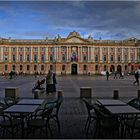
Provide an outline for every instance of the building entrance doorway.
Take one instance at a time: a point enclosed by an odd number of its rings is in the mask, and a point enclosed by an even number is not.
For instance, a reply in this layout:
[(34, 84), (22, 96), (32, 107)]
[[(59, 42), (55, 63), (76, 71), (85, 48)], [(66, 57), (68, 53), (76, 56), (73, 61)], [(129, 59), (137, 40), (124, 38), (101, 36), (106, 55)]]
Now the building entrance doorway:
[(71, 74), (73, 75), (77, 75), (77, 64), (72, 64), (71, 67)]

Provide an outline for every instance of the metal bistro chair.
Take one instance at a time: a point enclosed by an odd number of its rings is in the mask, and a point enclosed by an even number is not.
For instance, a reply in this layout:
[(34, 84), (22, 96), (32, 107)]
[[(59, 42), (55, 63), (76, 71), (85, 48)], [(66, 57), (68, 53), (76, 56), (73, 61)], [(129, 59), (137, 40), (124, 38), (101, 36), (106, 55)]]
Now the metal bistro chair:
[(10, 97), (6, 97), (5, 99), (4, 97), (4, 101), (8, 108), (9, 107), (12, 105), (16, 104), (17, 103), (16, 99)]
[(12, 138), (13, 138), (15, 133), (18, 132), (19, 129), (17, 128), (21, 127), (21, 120), (19, 119), (12, 119), (9, 115), (2, 113), (0, 115), (0, 127), (2, 130), (2, 136), (4, 139), (5, 135), (7, 135), (6, 131), (7, 132), (8, 132), (12, 134)]
[[(103, 138), (107, 136), (103, 134), (108, 134), (110, 138), (111, 135), (112, 133), (113, 139), (116, 135), (118, 138), (119, 134), (119, 128), (120, 124), (118, 118), (111, 115), (110, 114), (104, 107), (97, 105), (92, 106), (94, 107), (96, 116), (97, 116), (96, 123), (96, 131), (98, 131), (98, 136), (103, 136)], [(117, 135), (114, 134), (116, 133)]]
[(52, 104), (54, 105), (54, 109), (51, 115), (50, 114), (50, 119), (52, 119), (56, 121), (58, 127), (58, 131), (60, 134), (60, 123), (58, 115), (59, 113), (60, 107), (63, 101), (63, 97), (61, 96), (57, 98), (58, 99), (52, 102), (49, 102), (44, 105), (44, 108), (46, 108)]
[[(54, 108), (54, 105), (52, 105), (48, 107), (43, 109), (38, 109), (34, 114), (30, 115), (27, 121), (27, 134), (28, 136), (30, 132), (34, 135), (36, 130), (38, 130), (36, 129), (40, 130), (40, 133), (44, 132), (48, 138), (48, 133), (47, 129), (49, 129), (51, 136), (52, 134), (49, 122), (50, 118), (50, 116)], [(43, 128), (45, 128), (45, 132), (44, 130)]]
[[(127, 131), (128, 131), (128, 132), (132, 138), (133, 137), (135, 136), (133, 135), (137, 135), (135, 134), (140, 133), (140, 116), (138, 115), (131, 115), (127, 116), (125, 123), (125, 136)], [(139, 110), (140, 110), (140, 98), (135, 98), (133, 99), (127, 103), (129, 105)]]
[[(88, 115), (85, 126), (86, 134), (87, 137), (88, 135), (88, 133), (90, 125), (93, 121), (96, 121), (97, 117), (95, 113), (93, 105), (88, 102), (87, 99), (83, 98), (83, 102), (85, 103), (88, 114)], [(95, 135), (95, 134), (94, 133), (94, 135)]]

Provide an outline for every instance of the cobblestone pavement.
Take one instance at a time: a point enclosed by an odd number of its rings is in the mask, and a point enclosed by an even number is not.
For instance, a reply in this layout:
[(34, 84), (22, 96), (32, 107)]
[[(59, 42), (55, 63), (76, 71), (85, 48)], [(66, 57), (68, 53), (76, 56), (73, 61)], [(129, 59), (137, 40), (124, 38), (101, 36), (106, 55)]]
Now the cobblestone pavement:
[[(134, 80), (134, 76), (128, 76), (123, 79), (114, 79), (112, 75), (109, 80), (110, 81), (107, 81), (105, 76), (57, 76), (57, 90), (61, 89), (62, 90), (64, 91), (64, 100), (60, 109), (59, 115), (61, 127), (61, 132), (59, 135), (57, 132), (57, 128), (53, 121), (51, 124), (54, 135), (53, 138), (66, 138), (64, 139), (71, 138), (75, 139), (77, 138), (81, 139), (86, 137), (84, 129), (85, 122), (87, 117), (87, 112), (84, 104), (83, 103), (82, 99), (79, 98), (80, 94), (80, 87), (86, 87), (84, 86), (92, 87), (92, 98), (90, 99), (93, 103), (97, 98), (112, 98), (113, 92), (114, 89), (118, 89), (119, 91), (120, 98), (125, 102), (127, 102), (133, 98), (137, 97), (137, 92), (139, 88), (139, 86), (135, 86), (132, 84)], [(5, 87), (19, 87), (20, 91), (20, 98), (34, 98), (34, 94), (32, 92), (32, 88), (37, 80), (39, 78), (31, 77), (33, 76), (29, 76), (25, 77), (16, 77), (11, 80), (7, 78), (3, 77), (0, 77), (0, 98), (4, 98)], [(46, 96), (46, 94), (42, 92), (41, 98), (50, 99), (56, 97), (56, 94), (51, 94)], [(89, 138), (94, 138), (92, 134), (92, 130), (91, 128)], [(33, 138), (44, 138), (44, 137), (40, 135), (35, 137), (30, 137)], [(45, 78), (41, 76), (39, 79)]]

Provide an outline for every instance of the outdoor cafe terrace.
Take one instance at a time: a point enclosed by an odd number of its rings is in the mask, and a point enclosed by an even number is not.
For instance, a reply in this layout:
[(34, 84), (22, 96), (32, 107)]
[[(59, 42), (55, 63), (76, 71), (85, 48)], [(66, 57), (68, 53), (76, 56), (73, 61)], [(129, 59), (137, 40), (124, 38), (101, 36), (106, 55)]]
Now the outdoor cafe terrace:
[[(17, 131), (12, 137), (12, 134), (6, 131), (4, 135), (2, 127), (0, 133), (1, 138), (65, 138), (63, 139), (71, 138), (75, 139), (96, 138), (140, 138), (140, 134), (132, 135), (129, 131), (129, 121), (134, 119), (135, 116), (139, 116), (140, 112), (138, 108), (136, 109), (130, 106), (134, 104), (126, 104), (136, 97), (135, 103), (140, 102), (138, 96), (139, 90), (139, 86), (135, 86), (132, 84), (134, 80), (134, 76), (128, 76), (123, 79), (115, 79), (111, 76), (107, 82), (106, 77), (96, 76), (71, 76), (57, 77), (57, 92), (50, 94), (42, 93), (37, 97), (35, 97), (40, 99), (34, 99), (35, 95), (32, 93), (32, 89), (37, 79), (31, 76), (27, 77), (19, 76), (21, 77), (15, 77), (10, 80), (4, 77), (0, 77), (0, 95), (2, 103), (6, 103), (5, 101), (9, 102), (5, 96), (5, 89), (8, 87), (19, 87), (19, 98), (13, 105), (11, 104), (4, 109), (4, 112), (8, 114), (11, 110), (13, 111), (11, 119), (13, 118), (16, 119), (22, 118), (23, 119), (19, 124), (21, 123), (21, 126), (19, 126)], [(33, 129), (31, 124), (27, 123), (31, 118), (30, 116), (28, 119), (28, 113), (30, 114), (38, 109), (44, 109), (46, 103), (49, 103), (58, 99), (58, 91), (61, 90), (63, 94), (63, 99), (59, 111), (58, 116), (60, 124), (60, 132), (58, 123), (52, 119), (49, 122), (51, 130), (47, 129), (48, 135), (46, 135), (45, 128), (37, 129), (39, 126)], [(90, 125), (88, 130), (88, 124), (86, 125), (87, 118), (89, 114), (87, 110), (86, 102), (93, 106), (91, 111), (93, 116), (93, 122), (88, 121)], [(83, 91), (79, 88), (92, 88), (87, 92), (91, 92), (91, 97), (87, 98), (82, 98), (80, 93)], [(99, 116), (100, 112), (97, 112), (98, 107), (100, 111), (104, 110), (106, 115), (104, 116), (105, 120), (101, 120)], [(96, 122), (100, 122), (100, 125), (97, 127)], [(25, 110), (21, 116), (21, 110)], [(114, 94), (114, 91), (118, 91), (118, 93)], [(108, 116), (110, 121), (111, 123), (108, 123)], [(113, 96), (115, 97), (119, 99), (113, 99)], [(38, 79), (42, 79), (41, 75)], [(83, 93), (82, 97), (84, 97), (85, 93)], [(11, 109), (16, 108), (16, 111)], [(30, 129), (27, 128), (30, 126)], [(18, 112), (18, 108), (20, 108)], [(113, 126), (109, 125), (113, 124)], [(95, 130), (97, 129), (97, 133)]]

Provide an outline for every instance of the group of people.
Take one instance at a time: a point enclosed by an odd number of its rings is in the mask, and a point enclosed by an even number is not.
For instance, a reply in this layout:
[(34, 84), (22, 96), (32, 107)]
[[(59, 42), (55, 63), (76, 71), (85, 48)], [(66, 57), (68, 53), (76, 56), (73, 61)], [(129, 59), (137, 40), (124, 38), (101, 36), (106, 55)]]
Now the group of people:
[[(114, 75), (114, 79), (115, 79), (119, 78), (117, 76), (118, 72), (120, 74), (119, 79), (121, 78), (122, 80), (124, 77), (124, 73), (120, 71), (121, 72), (115, 71)], [(106, 71), (106, 76), (108, 81), (109, 79), (109, 75), (110, 75), (108, 71)]]
[(49, 70), (47, 75), (46, 78), (41, 80), (42, 81), (38, 80), (37, 81), (35, 85), (34, 89), (41, 89), (43, 84), (46, 82), (46, 93), (49, 93), (47, 94), (51, 93), (56, 92), (56, 82), (57, 84), (56, 79), (56, 75), (53, 71)]

